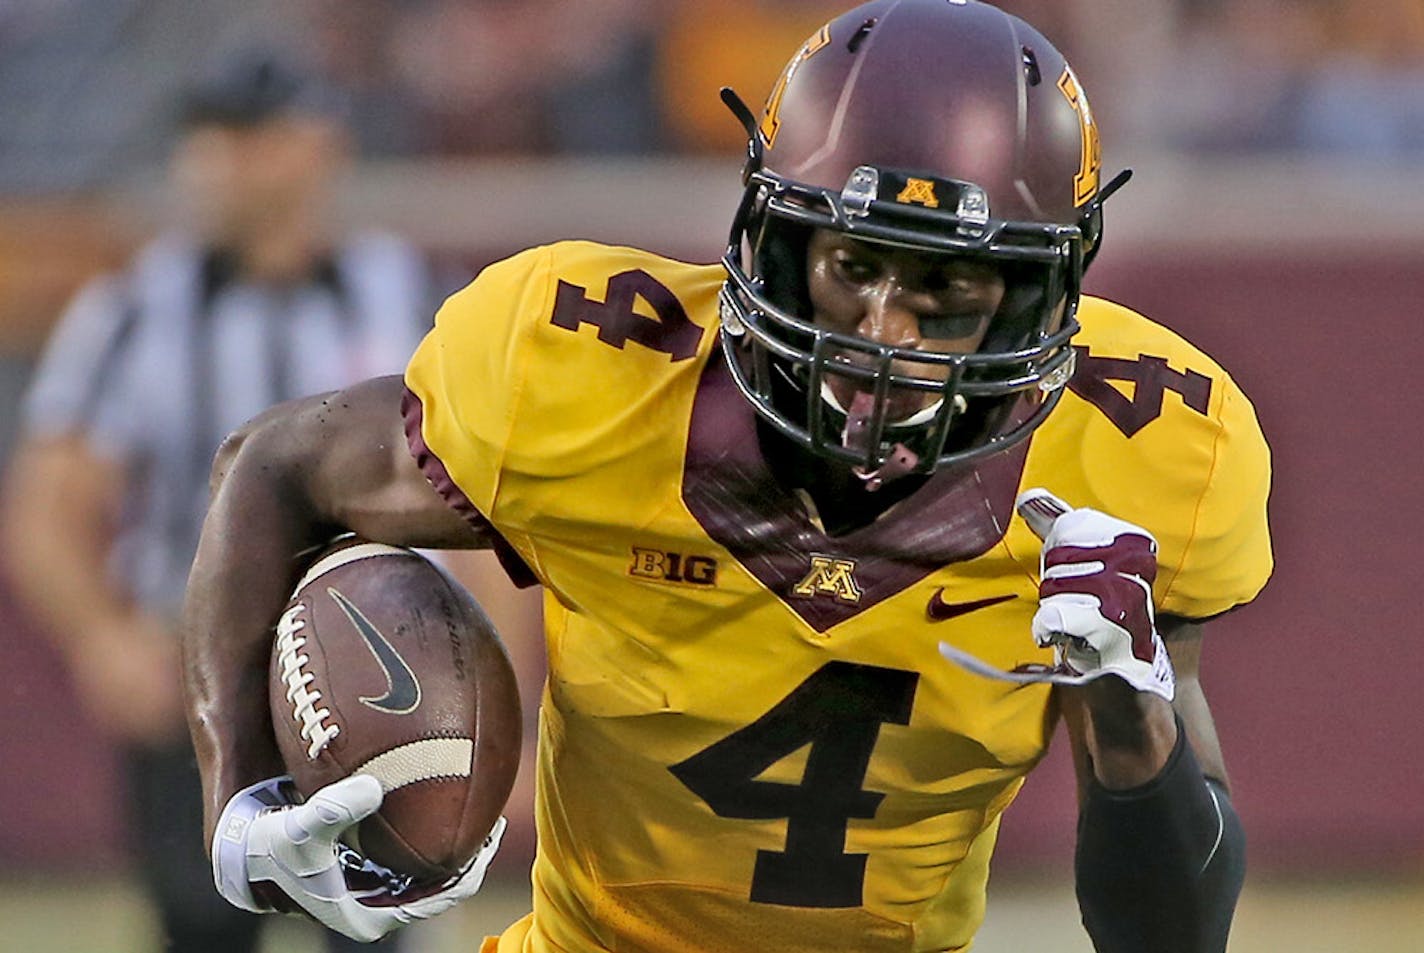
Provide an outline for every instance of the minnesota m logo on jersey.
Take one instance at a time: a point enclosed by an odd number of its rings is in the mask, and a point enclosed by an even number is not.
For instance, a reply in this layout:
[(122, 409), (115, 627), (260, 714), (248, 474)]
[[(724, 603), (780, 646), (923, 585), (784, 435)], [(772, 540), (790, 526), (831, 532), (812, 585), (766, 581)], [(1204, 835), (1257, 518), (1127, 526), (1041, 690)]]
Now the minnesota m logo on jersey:
[(809, 597), (824, 595), (831, 596), (843, 602), (855, 604), (860, 601), (862, 593), (853, 576), (855, 560), (841, 559), (821, 554), (811, 554), (811, 569), (792, 591), (794, 595)]

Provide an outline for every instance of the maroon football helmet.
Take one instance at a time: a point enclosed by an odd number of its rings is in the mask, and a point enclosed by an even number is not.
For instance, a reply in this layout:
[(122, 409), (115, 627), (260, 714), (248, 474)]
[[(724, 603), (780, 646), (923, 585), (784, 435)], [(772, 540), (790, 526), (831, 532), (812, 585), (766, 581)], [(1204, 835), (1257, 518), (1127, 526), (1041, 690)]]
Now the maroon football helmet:
[[(728, 90), (723, 96), (749, 129), (745, 190), (724, 261), (729, 275), (721, 301), (724, 346), (738, 386), (772, 427), (815, 454), (848, 462), (874, 486), (886, 479), (992, 454), (1027, 436), (1050, 413), (1072, 373), (1076, 308), (1083, 269), (1099, 243), (1102, 200), (1126, 180), (1126, 172), (1100, 190), (1098, 130), (1074, 73), (1054, 46), (1023, 21), (975, 0), (872, 0), (829, 22), (800, 48), (774, 87), (759, 120)], [(1007, 293), (976, 353), (948, 354), (888, 345), (816, 326), (807, 301), (806, 250), (810, 233), (819, 228), (933, 255), (964, 256), (993, 263), (1005, 279)], [(899, 389), (937, 392), (929, 411), (904, 421), (891, 419), (891, 396)], [(833, 399), (827, 380), (836, 375), (856, 379), (857, 409), (848, 411)]]

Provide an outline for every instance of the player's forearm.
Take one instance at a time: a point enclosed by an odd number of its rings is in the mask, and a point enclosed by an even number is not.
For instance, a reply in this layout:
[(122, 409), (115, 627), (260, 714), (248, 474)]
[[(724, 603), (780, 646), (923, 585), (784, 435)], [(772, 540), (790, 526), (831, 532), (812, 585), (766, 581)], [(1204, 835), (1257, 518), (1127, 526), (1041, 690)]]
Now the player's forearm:
[(1159, 775), (1177, 743), (1178, 728), (1171, 704), (1158, 696), (1135, 690), (1120, 678), (1104, 676), (1082, 689), (1085, 705), (1084, 739), (1092, 761), (1093, 774), (1097, 782), (1110, 791), (1138, 787)]
[(291, 557), (329, 535), (304, 502), (280, 455), (272, 452), (268, 436), (258, 430), (228, 440), (215, 468), (214, 494), (188, 584), (183, 617), (184, 687), (189, 723), (203, 779), (206, 842), (211, 843), (211, 829), (228, 798), (246, 784), (283, 772), (272, 741), (267, 687), (272, 625), (281, 611), (296, 576), (297, 564)]
[(1178, 740), (1161, 772), (1141, 786), (1114, 791), (1091, 783), (1083, 800), (1076, 857), (1077, 893), (1085, 925), (1099, 953), (1220, 953), (1224, 950), (1245, 870), (1245, 837), (1225, 788), (1204, 778), (1183, 729), (1178, 731)]
[(489, 544), (489, 536), (468, 524), (435, 493), (407, 450), (400, 411), (401, 379), (377, 378), (336, 393), (295, 401), (269, 410), (225, 443), (215, 463), (212, 500), (188, 586), (184, 616), (184, 671), (189, 720), (204, 779), (206, 822), (213, 825), (228, 797), (246, 785), (280, 772), (280, 762), (272, 746), (266, 686), (272, 631), (301, 570), (298, 557), (343, 531), (396, 545), (475, 548)]

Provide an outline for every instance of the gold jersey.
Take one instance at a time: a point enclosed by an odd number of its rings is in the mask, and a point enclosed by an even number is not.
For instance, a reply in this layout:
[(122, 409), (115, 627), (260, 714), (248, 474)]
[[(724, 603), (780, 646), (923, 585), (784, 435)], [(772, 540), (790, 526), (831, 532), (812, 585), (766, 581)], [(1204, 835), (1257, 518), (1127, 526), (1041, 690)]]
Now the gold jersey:
[(1001, 814), (1044, 751), (1055, 721), (1048, 688), (980, 679), (944, 661), (936, 646), (945, 639), (1002, 668), (1050, 659), (1030, 638), (1040, 545), (1011, 507), (1017, 490), (1041, 484), (1075, 505), (1094, 507), (1152, 529), (1159, 541), (1158, 610), (1202, 619), (1253, 599), (1272, 564), (1265, 520), (1269, 457), (1250, 404), (1219, 365), (1172, 333), (1108, 301), (1083, 300), (1078, 371), (1071, 390), (1030, 442), (956, 474), (940, 474), (869, 527), (828, 538), (802, 500), (773, 481), (759, 450), (753, 412), (726, 373), (716, 329), (721, 266), (689, 265), (636, 250), (573, 242), (534, 249), (492, 266), (447, 302), (406, 372), (412, 448), (450, 502), (494, 526), (546, 589), (548, 676), (540, 722), (533, 913), (498, 940), (499, 951), (964, 950), (983, 918), (988, 864)]

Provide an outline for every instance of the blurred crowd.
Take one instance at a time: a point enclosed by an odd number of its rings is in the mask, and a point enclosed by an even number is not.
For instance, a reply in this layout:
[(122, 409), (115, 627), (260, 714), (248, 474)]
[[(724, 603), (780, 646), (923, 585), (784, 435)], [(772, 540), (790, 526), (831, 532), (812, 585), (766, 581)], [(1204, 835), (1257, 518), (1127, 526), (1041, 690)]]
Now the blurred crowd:
[(1158, 116), (1145, 130), (1160, 135), (1164, 145), (1198, 151), (1225, 152), (1297, 151), (1355, 158), (1418, 160), (1424, 156), (1424, 4), (1414, 0), (1371, 0), (1370, 4), (1341, 0), (1178, 0), (1178, 34), (1152, 93), (1133, 105), (1137, 111)]
[[(849, 3), (836, 0), (0, 0), (0, 282), (3, 337), (34, 346), (36, 315), (54, 312), (54, 288), (73, 288), (75, 270), (89, 269), (107, 253), (103, 229), (69, 227), (73, 217), (91, 221), (83, 199), (114, 187), (156, 179), (174, 138), (174, 92), (234, 47), (262, 43), (280, 47), (323, 76), (343, 99), (360, 159), (548, 156), (737, 155), (742, 133), (716, 95), (727, 84), (756, 107), (770, 88), (778, 65), (815, 27)], [(1002, 0), (1001, 6), (1034, 22), (1068, 55), (1088, 90), (1114, 160), (1129, 163), (1139, 149), (1170, 149), (1190, 155), (1319, 154), (1405, 163), (1424, 157), (1424, 2), (1406, 0)]]
[[(170, 89), (228, 46), (257, 39), (284, 45), (322, 72), (346, 98), (361, 151), (367, 157), (687, 153), (740, 148), (739, 131), (715, 95), (728, 84), (756, 104), (772, 83), (774, 67), (821, 22), (845, 6), (836, 0), (205, 0), (8, 0), (0, 5), (0, 194), (83, 188), (136, 172), (162, 155)], [(1001, 5), (1039, 24), (1076, 64), (1112, 137), (1205, 151), (1307, 150), (1403, 156), (1424, 154), (1424, 5), (1414, 0), (1024, 0), (1005, 0)]]

